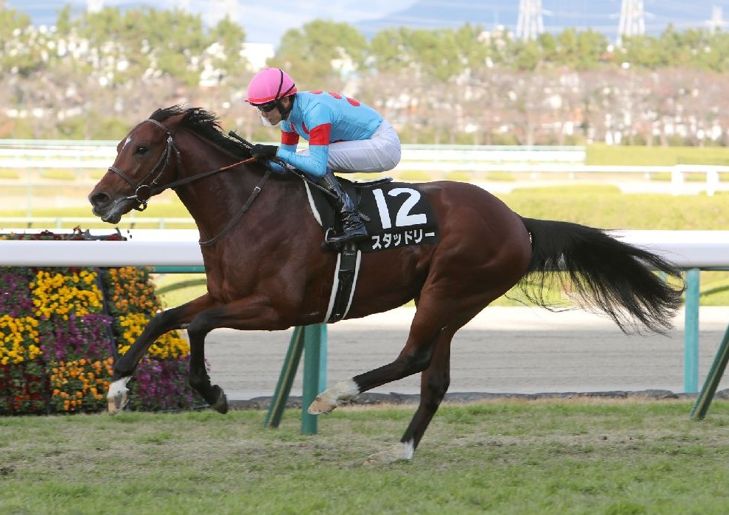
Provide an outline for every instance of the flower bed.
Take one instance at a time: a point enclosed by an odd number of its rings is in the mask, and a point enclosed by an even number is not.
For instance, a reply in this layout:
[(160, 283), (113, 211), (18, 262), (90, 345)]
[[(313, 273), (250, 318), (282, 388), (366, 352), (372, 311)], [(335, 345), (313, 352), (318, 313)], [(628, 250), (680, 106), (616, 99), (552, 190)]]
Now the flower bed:
[[(0, 414), (28, 414), (94, 412), (102, 410), (106, 406), (105, 393), (109, 385), (114, 360), (126, 352), (147, 323), (161, 307), (147, 269), (130, 267), (104, 269), (78, 268), (15, 268), (0, 268)], [(141, 410), (186, 409), (201, 401), (192, 392), (187, 383), (188, 344), (178, 332), (169, 332), (154, 343), (140, 364), (131, 383), (131, 408)], [(89, 239), (89, 235), (78, 230), (70, 235), (59, 235), (47, 232), (31, 235), (0, 235), (0, 239)], [(101, 239), (120, 239), (118, 233), (113, 235)]]
[[(187, 384), (189, 345), (176, 330), (163, 335), (151, 345), (138, 367), (133, 380), (130, 384), (130, 405), (132, 409), (153, 410), (185, 409), (203, 401), (195, 395)], [(108, 293), (107, 300), (109, 313), (114, 317), (113, 328), (117, 352), (121, 356), (126, 353), (152, 317), (161, 307), (155, 293), (148, 268), (123, 267), (105, 270), (103, 282)]]

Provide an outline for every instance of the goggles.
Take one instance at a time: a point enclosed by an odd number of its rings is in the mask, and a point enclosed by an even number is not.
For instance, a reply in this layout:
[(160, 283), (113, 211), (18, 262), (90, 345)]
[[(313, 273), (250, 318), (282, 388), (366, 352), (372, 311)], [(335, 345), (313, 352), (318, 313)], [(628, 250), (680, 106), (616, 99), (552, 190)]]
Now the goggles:
[(278, 104), (278, 103), (279, 102), (276, 100), (262, 104), (256, 105), (256, 107), (259, 111), (267, 113), (271, 111), (276, 108)]

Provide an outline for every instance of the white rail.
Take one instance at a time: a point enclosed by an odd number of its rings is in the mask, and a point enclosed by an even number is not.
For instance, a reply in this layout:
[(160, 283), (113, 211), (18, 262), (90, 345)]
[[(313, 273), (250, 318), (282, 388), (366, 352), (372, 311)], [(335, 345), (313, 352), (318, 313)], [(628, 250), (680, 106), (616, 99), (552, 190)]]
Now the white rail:
[[(577, 146), (481, 146), (459, 145), (414, 145), (404, 144), (401, 165), (402, 169), (428, 169), (422, 166), (432, 166), (437, 163), (450, 169), (459, 164), (471, 166), (487, 163), (528, 163), (543, 162), (574, 164), (584, 163), (586, 154), (585, 148)], [(0, 169), (24, 169), (41, 168), (64, 169), (95, 169), (104, 170), (112, 164), (117, 153), (116, 148), (117, 142), (108, 141), (14, 140), (0, 140)]]
[[(138, 230), (131, 232), (131, 239), (126, 241), (0, 240), (0, 266), (123, 266), (127, 265), (142, 266), (201, 266), (203, 262), (197, 240), (198, 234), (196, 230)], [(729, 267), (729, 231), (640, 231), (628, 230), (611, 232), (617, 237), (624, 241), (657, 253), (681, 268), (716, 268)], [(108, 234), (109, 230), (99, 230), (99, 234)]]

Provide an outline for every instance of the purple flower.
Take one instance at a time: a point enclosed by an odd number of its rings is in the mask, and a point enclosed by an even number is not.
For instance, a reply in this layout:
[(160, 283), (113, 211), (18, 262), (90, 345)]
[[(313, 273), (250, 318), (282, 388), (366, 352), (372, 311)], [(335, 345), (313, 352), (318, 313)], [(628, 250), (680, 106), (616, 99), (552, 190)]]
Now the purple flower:
[(26, 268), (0, 268), (0, 314), (6, 314), (18, 318), (32, 315), (33, 306), (29, 284), (32, 278), (30, 271)]
[(72, 361), (84, 358), (94, 361), (104, 359), (109, 356), (113, 343), (113, 339), (110, 329), (112, 320), (110, 316), (99, 314), (88, 314), (81, 317), (71, 315), (68, 320), (53, 320), (43, 321), (40, 325), (40, 337), (41, 347), (47, 360), (64, 361)]

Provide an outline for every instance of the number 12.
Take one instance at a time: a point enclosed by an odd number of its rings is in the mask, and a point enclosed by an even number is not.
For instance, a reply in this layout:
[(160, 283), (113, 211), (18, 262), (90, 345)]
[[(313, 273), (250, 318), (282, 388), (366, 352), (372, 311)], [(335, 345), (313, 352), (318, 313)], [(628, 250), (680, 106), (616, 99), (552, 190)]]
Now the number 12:
[[(395, 197), (402, 194), (409, 195), (398, 211), (395, 221), (395, 227), (405, 227), (424, 224), (428, 221), (425, 214), (411, 214), (410, 211), (421, 198), (421, 194), (417, 190), (409, 188), (394, 188), (388, 192), (388, 196)], [(392, 226), (391, 216), (382, 189), (377, 188), (372, 191), (376, 201), (383, 229), (390, 229)]]

